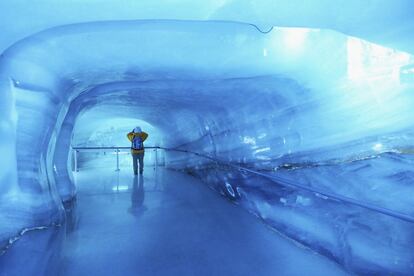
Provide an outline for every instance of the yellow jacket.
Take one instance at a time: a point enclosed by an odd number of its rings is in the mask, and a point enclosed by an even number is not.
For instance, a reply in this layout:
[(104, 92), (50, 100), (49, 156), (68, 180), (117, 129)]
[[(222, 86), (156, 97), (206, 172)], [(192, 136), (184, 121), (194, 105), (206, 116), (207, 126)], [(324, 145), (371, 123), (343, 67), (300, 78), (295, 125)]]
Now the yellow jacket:
[[(143, 142), (147, 139), (148, 135), (148, 134), (142, 131), (143, 132), (139, 133), (130, 132), (127, 134), (127, 138), (132, 142), (133, 138), (136, 136), (140, 136)], [(131, 149), (131, 153), (135, 154), (140, 153), (144, 153), (144, 149), (142, 150), (137, 150)]]

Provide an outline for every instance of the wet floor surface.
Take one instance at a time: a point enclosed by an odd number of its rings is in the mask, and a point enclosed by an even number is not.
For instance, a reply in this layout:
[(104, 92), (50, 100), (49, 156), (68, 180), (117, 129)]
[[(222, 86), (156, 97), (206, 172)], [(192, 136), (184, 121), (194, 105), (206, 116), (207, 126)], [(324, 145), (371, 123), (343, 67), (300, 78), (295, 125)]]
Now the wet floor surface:
[[(76, 176), (78, 191), (77, 202), (72, 207), (68, 215), (67, 235), (61, 251), (59, 261), (51, 265), (58, 275), (345, 275), (342, 269), (330, 260), (296, 244), (273, 231), (252, 215), (219, 195), (194, 178), (182, 173), (161, 169), (155, 170), (147, 169), (142, 177), (135, 177), (128, 171), (117, 172), (101, 170), (81, 171)], [(16, 246), (14, 255), (23, 254), (24, 246)], [(37, 268), (39, 272), (51, 270)]]

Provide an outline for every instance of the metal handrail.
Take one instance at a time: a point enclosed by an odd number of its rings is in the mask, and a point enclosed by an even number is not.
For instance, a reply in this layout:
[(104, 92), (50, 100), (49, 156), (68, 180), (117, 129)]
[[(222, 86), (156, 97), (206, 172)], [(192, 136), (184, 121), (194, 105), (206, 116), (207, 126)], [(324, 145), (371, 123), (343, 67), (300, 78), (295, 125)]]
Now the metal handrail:
[[(407, 222), (414, 223), (414, 217), (403, 213), (378, 206), (351, 198), (326, 191), (316, 188), (294, 183), (290, 180), (282, 177), (268, 174), (253, 170), (248, 168), (233, 164), (229, 162), (217, 159), (217, 158), (204, 154), (187, 150), (183, 150), (175, 148), (168, 148), (156, 146), (153, 146), (144, 148), (151, 149), (161, 149), (167, 151), (172, 151), (186, 153), (195, 155), (204, 158), (208, 159), (217, 163), (231, 167), (238, 170), (242, 172), (247, 172), (259, 176), (266, 178), (279, 184), (284, 186), (291, 187), (307, 191), (313, 193), (317, 196), (323, 196), (330, 199), (350, 204), (376, 212), (402, 220)], [(130, 147), (73, 147), (74, 150), (91, 149), (112, 149), (116, 150), (123, 149), (130, 149)]]
[[(132, 149), (129, 147), (115, 147), (111, 146), (113, 147), (72, 147), (75, 153), (75, 157), (74, 159), (75, 165), (74, 165), (76, 173), (77, 171), (78, 173), (77, 157), (77, 153), (82, 150), (112, 150), (116, 151), (116, 170), (114, 171), (120, 171), (119, 160), (119, 153), (121, 149)], [(157, 149), (161, 148), (160, 147), (152, 146), (148, 147), (144, 147), (144, 149), (155, 149), (156, 156), (155, 159), (155, 165), (157, 168), (158, 164), (158, 160)]]
[[(90, 150), (107, 149), (111, 150), (124, 149), (131, 149), (131, 147), (72, 147), (72, 149), (77, 150)], [(154, 146), (150, 146), (150, 147), (145, 146), (144, 149), (161, 149), (161, 147)]]

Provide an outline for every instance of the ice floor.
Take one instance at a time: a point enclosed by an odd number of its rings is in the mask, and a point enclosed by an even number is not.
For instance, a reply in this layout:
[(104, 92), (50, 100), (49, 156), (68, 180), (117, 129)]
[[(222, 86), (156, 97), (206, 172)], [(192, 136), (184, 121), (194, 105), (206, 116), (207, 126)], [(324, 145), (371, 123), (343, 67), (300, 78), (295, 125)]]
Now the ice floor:
[(76, 176), (78, 191), (77, 201), (68, 214), (68, 222), (66, 239), (61, 246), (56, 240), (63, 237), (56, 231), (33, 231), (17, 242), (2, 259), (10, 271), (6, 271), (4, 275), (40, 275), (44, 274), (57, 275), (345, 275), (344, 271), (336, 264), (321, 256), (283, 237), (270, 229), (257, 218), (218, 195), (193, 177), (182, 173), (164, 169), (151, 169), (146, 170), (143, 177), (135, 177), (127, 170), (117, 172), (99, 169), (78, 172)]

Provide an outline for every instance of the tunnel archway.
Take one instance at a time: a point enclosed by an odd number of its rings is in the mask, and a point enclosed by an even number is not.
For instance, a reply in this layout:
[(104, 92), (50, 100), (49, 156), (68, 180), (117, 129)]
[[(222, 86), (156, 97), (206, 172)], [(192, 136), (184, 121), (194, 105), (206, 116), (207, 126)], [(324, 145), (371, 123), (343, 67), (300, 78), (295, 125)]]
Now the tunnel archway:
[[(144, 108), (143, 118), (158, 125), (162, 131), (170, 133), (165, 145), (178, 148), (205, 152), (221, 159), (266, 171), (319, 167), (361, 160), (374, 154), (387, 152), (407, 143), (407, 138), (390, 139), (412, 125), (409, 111), (412, 100), (405, 85), (399, 77), (400, 68), (412, 62), (412, 57), (408, 54), (375, 46), (333, 31), (296, 28), (277, 28), (266, 34), (250, 24), (227, 22), (162, 21), (128, 21), (124, 22), (99, 22), (64, 26), (45, 31), (19, 42), (2, 55), (2, 83), (6, 92), (2, 97), (21, 114), (21, 110), (34, 108), (23, 104), (26, 99), (39, 99), (39, 105), (47, 108), (38, 110), (40, 118), (47, 119), (45, 125), (32, 124), (32, 117), (21, 115), (17, 121), (12, 107), (7, 113), (10, 124), (4, 132), (9, 139), (9, 146), (14, 146), (14, 128), (17, 122), (17, 146), (35, 140), (36, 152), (16, 152), (18, 179), (10, 173), (7, 177), (13, 190), (29, 188), (45, 196), (45, 202), (36, 202), (34, 206), (59, 213), (60, 202), (56, 199), (55, 188), (61, 187), (62, 200), (67, 200), (74, 196), (73, 184), (68, 180), (67, 163), (71, 136), (77, 115), (83, 108), (108, 102), (133, 108), (138, 105)], [(381, 194), (361, 193), (357, 185), (343, 186), (340, 191), (392, 207), (392, 202), (382, 198)], [(191, 169), (198, 173), (203, 164), (179, 155), (171, 157), (172, 167)], [(276, 197), (285, 205), (293, 204), (305, 206), (313, 200), (291, 192), (292, 198)], [(348, 262), (347, 248), (330, 249), (331, 241), (324, 241), (323, 249), (334, 255), (338, 254), (339, 262)], [(215, 174), (216, 181), (240, 181), (239, 176), (226, 172)], [(266, 205), (253, 207), (258, 214), (268, 215)], [(349, 47), (361, 47), (360, 56), (350, 56)], [(313, 184), (313, 174), (302, 169), (303, 178)], [(374, 62), (378, 58), (386, 63), (380, 72), (371, 69), (382, 64)], [(411, 201), (407, 199), (397, 207), (405, 212)], [(330, 181), (337, 171), (322, 170)], [(254, 187), (260, 194), (267, 190), (259, 185)], [(372, 61), (361, 65), (361, 57)], [(355, 140), (360, 147), (357, 152), (353, 147)], [(208, 173), (200, 172), (200, 177), (209, 178)], [(329, 188), (328, 182), (320, 181), (325, 188)], [(337, 145), (343, 150), (338, 158)], [(48, 197), (51, 190), (53, 195), (53, 202)], [(293, 233), (302, 227), (299, 222)], [(64, 176), (56, 178), (51, 172)], [(32, 200), (26, 200), (26, 204), (33, 204)], [(287, 221), (281, 221), (283, 229)]]

